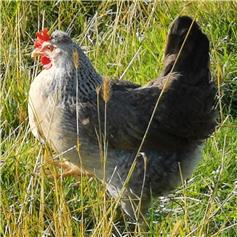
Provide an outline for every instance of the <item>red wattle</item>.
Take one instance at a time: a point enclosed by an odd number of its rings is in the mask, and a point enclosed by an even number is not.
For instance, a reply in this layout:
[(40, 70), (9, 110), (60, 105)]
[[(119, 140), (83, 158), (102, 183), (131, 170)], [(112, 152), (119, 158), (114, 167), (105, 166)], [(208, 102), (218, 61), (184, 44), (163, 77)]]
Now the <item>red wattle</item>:
[(52, 61), (46, 56), (42, 55), (41, 58), (41, 63), (44, 65), (48, 64)]
[(52, 63), (50, 59), (46, 56), (42, 55), (41, 58), (41, 64), (42, 64), (44, 69), (49, 69), (52, 65)]

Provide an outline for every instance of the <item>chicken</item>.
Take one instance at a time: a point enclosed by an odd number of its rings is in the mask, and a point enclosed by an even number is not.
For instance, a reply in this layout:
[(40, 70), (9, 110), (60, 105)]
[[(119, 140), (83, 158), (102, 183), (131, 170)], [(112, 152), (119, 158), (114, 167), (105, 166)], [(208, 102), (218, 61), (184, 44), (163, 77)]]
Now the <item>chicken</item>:
[(215, 101), (216, 91), (214, 83), (211, 79), (209, 65), (209, 41), (196, 22), (187, 16), (181, 16), (174, 21), (169, 32), (164, 58), (164, 68), (159, 78), (143, 86), (124, 81), (104, 79), (95, 69), (80, 47), (64, 32), (57, 30), (50, 35), (46, 30), (37, 33), (37, 38), (32, 56), (40, 56), (44, 69), (34, 80), (31, 85), (29, 95), (29, 120), (31, 129), (36, 138), (48, 143), (56, 152), (78, 168), (78, 173), (94, 174), (97, 178), (105, 181), (107, 189), (112, 196), (121, 198), (121, 206), (128, 215), (135, 217), (140, 210), (144, 215), (148, 208), (152, 197), (166, 194), (176, 187), (180, 182), (190, 176), (194, 167), (199, 162), (203, 142), (215, 131), (216, 121)]

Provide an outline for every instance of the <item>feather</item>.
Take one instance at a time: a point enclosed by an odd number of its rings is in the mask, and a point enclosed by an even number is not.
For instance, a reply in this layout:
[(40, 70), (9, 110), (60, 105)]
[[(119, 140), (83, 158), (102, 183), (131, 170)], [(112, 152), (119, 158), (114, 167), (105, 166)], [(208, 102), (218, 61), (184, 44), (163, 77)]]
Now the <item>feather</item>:
[[(47, 39), (57, 48), (52, 53), (52, 67), (48, 70), (44, 70), (36, 77), (31, 86), (29, 95), (30, 99), (29, 111), (31, 128), (35, 136), (45, 139), (57, 152), (62, 154), (75, 165), (81, 167), (90, 173), (94, 173), (101, 180), (104, 176), (103, 167), (100, 160), (102, 136), (106, 135), (108, 142), (106, 168), (106, 174), (107, 187), (112, 196), (120, 195), (123, 189), (124, 181), (127, 185), (122, 200), (122, 206), (127, 213), (134, 217), (132, 205), (129, 199), (138, 198), (141, 202), (141, 208), (144, 214), (149, 205), (151, 196), (163, 195), (173, 189), (180, 181), (180, 168), (184, 178), (188, 178), (199, 158), (203, 142), (214, 132), (216, 124), (216, 114), (215, 107), (216, 89), (211, 77), (209, 66), (209, 41), (196, 22), (189, 17), (183, 16), (177, 18), (172, 25), (168, 37), (164, 60), (164, 67), (160, 76), (156, 79), (143, 86), (124, 81), (103, 79), (96, 71), (87, 57), (80, 48), (70, 38), (66, 33), (59, 31), (52, 32), (52, 39)], [(80, 159), (76, 147), (79, 134), (80, 142)], [(131, 166), (134, 170), (128, 182), (126, 177), (130, 172)], [(47, 37), (40, 34), (39, 39)], [(142, 190), (144, 194), (139, 198)], [(106, 118), (106, 126), (100, 126), (105, 123)], [(37, 132), (39, 125), (41, 129)]]

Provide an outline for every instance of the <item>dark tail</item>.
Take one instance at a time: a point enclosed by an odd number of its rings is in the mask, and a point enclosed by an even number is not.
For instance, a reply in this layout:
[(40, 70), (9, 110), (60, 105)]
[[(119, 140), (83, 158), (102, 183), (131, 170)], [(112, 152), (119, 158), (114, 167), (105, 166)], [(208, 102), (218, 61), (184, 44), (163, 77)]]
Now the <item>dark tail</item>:
[(211, 81), (211, 76), (209, 68), (209, 41), (206, 35), (201, 30), (197, 23), (187, 16), (183, 16), (177, 18), (172, 25), (168, 36), (168, 40), (165, 53), (163, 76), (168, 79), (171, 72), (176, 73), (171, 75), (173, 75), (175, 79), (172, 83), (172, 88), (170, 88), (164, 96), (163, 101), (164, 105), (158, 109), (158, 113), (162, 114), (162, 118), (160, 118), (160, 122), (167, 133), (176, 135), (191, 142), (197, 140), (202, 140), (206, 138), (214, 131), (216, 124), (216, 114), (214, 109), (216, 94), (215, 82)]
[(185, 16), (181, 16), (174, 21), (172, 25), (168, 36), (168, 40), (165, 52), (165, 59), (164, 63), (165, 67), (163, 74), (166, 75), (172, 71), (179, 73), (184, 76), (188, 83), (194, 84), (198, 83), (203, 74), (206, 77), (209, 72), (209, 41), (207, 37), (201, 30), (197, 23), (189, 17)]

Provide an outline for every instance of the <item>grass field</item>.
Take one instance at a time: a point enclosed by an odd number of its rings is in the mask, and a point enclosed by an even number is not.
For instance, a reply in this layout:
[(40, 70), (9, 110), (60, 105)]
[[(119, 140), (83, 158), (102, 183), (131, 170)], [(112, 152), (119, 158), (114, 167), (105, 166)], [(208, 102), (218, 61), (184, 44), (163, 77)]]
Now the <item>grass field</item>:
[[(188, 15), (196, 18), (211, 41), (211, 65), (213, 78), (218, 86), (218, 108), (220, 116), (218, 129), (206, 143), (202, 159), (191, 178), (169, 196), (155, 200), (147, 216), (148, 226), (148, 236), (196, 236), (200, 237), (237, 236), (237, 73), (237, 2), (151, 2), (147, 3), (139, 2), (128, 3), (119, 1), (89, 2), (39, 1), (25, 2), (1, 1), (1, 141), (1, 221), (0, 236), (22, 237), (27, 236), (95, 236), (108, 237), (117, 231), (117, 236), (125, 236), (125, 232), (134, 229), (126, 236), (141, 236), (141, 228), (135, 228), (127, 221), (123, 221), (119, 212), (115, 216), (105, 213), (113, 201), (106, 196), (103, 186), (95, 179), (83, 178), (78, 185), (73, 178), (55, 179), (56, 170), (48, 162), (50, 155), (31, 134), (28, 124), (27, 105), (29, 87), (32, 80), (41, 70), (40, 66), (30, 58), (36, 31), (47, 26), (50, 30), (59, 29), (70, 32), (73, 39), (81, 45), (101, 74), (113, 78), (122, 77), (127, 80), (143, 84), (157, 77), (162, 68), (162, 60), (166, 37), (170, 23), (179, 15)], [(52, 178), (47, 177), (48, 172), (52, 173)]]

